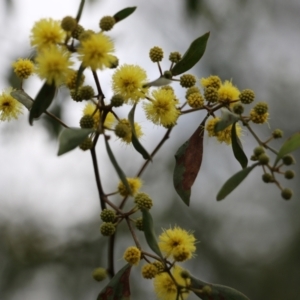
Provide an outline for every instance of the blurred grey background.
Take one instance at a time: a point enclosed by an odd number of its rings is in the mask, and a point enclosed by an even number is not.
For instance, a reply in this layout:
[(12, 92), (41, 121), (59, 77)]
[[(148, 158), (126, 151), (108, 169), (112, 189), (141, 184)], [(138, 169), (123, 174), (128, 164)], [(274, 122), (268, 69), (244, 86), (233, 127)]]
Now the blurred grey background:
[[(38, 299), (95, 299), (107, 282), (97, 283), (90, 276), (96, 266), (106, 266), (107, 240), (99, 234), (100, 221), (99, 216), (100, 209), (90, 156), (79, 149), (57, 158), (57, 135), (60, 129), (44, 116), (29, 127), (27, 111), (17, 122), (0, 123), (0, 188), (1, 192), (0, 205), (0, 296), (1, 300)], [(280, 192), (275, 186), (261, 183), (261, 170), (255, 170), (234, 192), (221, 202), (215, 200), (217, 192), (228, 177), (239, 170), (239, 165), (234, 159), (230, 148), (211, 139), (204, 140), (204, 159), (201, 170), (193, 188), (190, 207), (186, 207), (174, 192), (172, 178), (175, 151), (193, 132), (204, 116), (201, 112), (181, 117), (171, 136), (143, 175), (144, 185), (143, 190), (153, 197), (156, 206), (152, 211), (157, 232), (176, 224), (193, 231), (198, 240), (196, 257), (184, 266), (197, 277), (209, 282), (224, 284), (240, 290), (253, 300), (294, 300), (300, 297), (300, 258), (299, 177), (290, 182), (282, 180), (282, 185), (294, 189), (294, 198), (288, 202), (281, 199)], [(96, 31), (99, 19), (105, 15), (111, 15), (128, 6), (138, 6), (134, 14), (116, 26), (110, 35), (114, 39), (120, 63), (138, 64), (146, 70), (150, 80), (158, 77), (158, 69), (148, 58), (148, 50), (155, 45), (164, 48), (166, 58), (162, 64), (166, 70), (169, 66), (167, 58), (170, 51), (184, 52), (191, 41), (208, 31), (212, 32), (206, 52), (199, 64), (190, 71), (199, 78), (217, 74), (224, 80), (231, 80), (241, 89), (250, 88), (254, 90), (258, 101), (267, 101), (270, 108), (269, 125), (254, 126), (261, 138), (265, 140), (273, 129), (281, 128), (287, 137), (299, 130), (300, 36), (300, 1), (216, 0), (205, 1), (195, 0), (135, 1), (89, 0), (86, 5), (80, 24)], [(0, 90), (17, 83), (11, 71), (11, 62), (19, 57), (30, 56), (29, 31), (36, 20), (48, 17), (60, 19), (67, 15), (75, 15), (80, 1), (1, 0), (0, 5), (0, 35), (1, 39), (0, 60), (1, 65)], [(50, 110), (61, 116), (70, 126), (77, 126), (84, 105), (72, 102), (62, 88)], [(131, 147), (125, 147), (113, 137), (112, 147), (128, 176), (134, 176), (142, 162)], [(105, 192), (114, 192), (118, 180), (116, 174), (110, 165), (101, 140), (97, 151)], [(140, 278), (140, 266), (132, 270), (132, 298), (156, 299), (151, 283)], [(140, 110), (136, 120), (141, 122), (145, 135), (142, 140), (147, 149), (152, 150), (164, 134), (164, 130), (148, 123)], [(117, 270), (124, 265), (122, 255), (126, 247), (133, 243), (126, 227), (122, 225), (117, 238), (115, 256)], [(101, 85), (108, 100), (111, 96), (111, 77), (113, 70), (100, 73)], [(250, 156), (256, 144), (251, 135), (245, 130), (242, 139), (246, 153)], [(31, 78), (25, 85), (25, 90), (34, 98), (41, 84), (38, 78)], [(118, 110), (121, 116), (127, 116), (129, 106)], [(184, 92), (173, 84), (180, 99), (184, 98)], [(299, 164), (293, 167), (299, 176)], [(92, 84), (92, 78), (87, 75), (87, 81)], [(299, 161), (299, 150), (294, 157)], [(118, 203), (119, 198), (111, 198)], [(279, 147), (281, 141), (273, 146)]]

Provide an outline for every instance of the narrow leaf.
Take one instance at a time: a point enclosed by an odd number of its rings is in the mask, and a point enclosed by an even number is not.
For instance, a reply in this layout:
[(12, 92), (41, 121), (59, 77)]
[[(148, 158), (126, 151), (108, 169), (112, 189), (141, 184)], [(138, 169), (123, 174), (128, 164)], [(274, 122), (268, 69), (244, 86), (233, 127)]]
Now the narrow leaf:
[(233, 175), (232, 177), (227, 180), (220, 190), (217, 195), (217, 201), (222, 200), (236, 188), (247, 176), (252, 170), (252, 169), (258, 165), (259, 164), (253, 164), (252, 166), (245, 168), (242, 170)]
[(275, 161), (275, 165), (277, 164), (280, 159), (281, 159), (286, 155), (294, 151), (300, 147), (300, 132), (296, 133), (287, 140), (284, 143), (278, 153)]
[(34, 100), (26, 93), (22, 90), (15, 90), (10, 93), (13, 98), (14, 98), (22, 104), (29, 110), (30, 110), (33, 104)]
[(210, 32), (208, 32), (203, 35), (192, 42), (190, 46), (183, 56), (181, 60), (173, 67), (171, 71), (173, 76), (175, 76), (183, 73), (187, 71), (193, 67), (201, 58), (203, 55), (205, 51)]
[(33, 119), (39, 118), (47, 109), (50, 105), (51, 104), (56, 92), (56, 88), (54, 84), (50, 85), (46, 83), (44, 83), (35, 100), (30, 111), (29, 117), (29, 121), (30, 125), (33, 125)]
[(136, 7), (128, 7), (118, 12), (113, 16), (116, 22), (118, 22), (126, 18), (133, 13), (136, 9)]
[(228, 109), (222, 108), (221, 111), (221, 117), (219, 122), (217, 122), (214, 129), (216, 133), (225, 129), (229, 126), (238, 121), (240, 118), (239, 116), (229, 111)]
[(77, 72), (76, 82), (76, 86), (75, 90), (77, 91), (79, 87), (81, 79), (81, 78), (83, 75), (84, 70), (87, 69), (82, 65), (84, 64), (81, 64)]
[(203, 300), (248, 300), (250, 299), (240, 292), (232, 288), (225, 286), (217, 284), (210, 284), (190, 276), (191, 282), (191, 286), (190, 286), (193, 290), (194, 294)]
[(234, 155), (237, 160), (241, 165), (243, 169), (247, 167), (248, 161), (247, 157), (244, 152), (243, 149), (241, 142), (237, 135), (236, 130), (236, 123), (235, 123), (232, 125), (231, 134), (232, 147)]
[(128, 120), (129, 120), (132, 131), (132, 136), (131, 140), (134, 147), (143, 157), (145, 160), (150, 159), (151, 159), (151, 157), (141, 144), (137, 137), (134, 124), (134, 116), (136, 105), (137, 104), (134, 104), (128, 115)]
[(70, 128), (69, 128), (63, 128), (59, 136), (59, 145), (58, 156), (62, 155), (63, 154), (72, 150), (82, 143), (88, 136), (89, 134), (93, 132), (93, 129)]
[(108, 142), (106, 138), (105, 139), (105, 143), (107, 152), (111, 162), (115, 169), (120, 179), (126, 188), (129, 194), (131, 194), (131, 189), (129, 185), (125, 175), (124, 173), (118, 164), (112, 151)]
[(129, 280), (130, 276), (131, 266), (130, 264), (127, 264), (120, 270), (118, 272), (111, 280), (108, 284), (100, 293), (97, 298), (97, 300), (129, 300), (130, 298), (130, 289)]
[(76, 19), (79, 24), (79, 22), (81, 17), (85, 2), (85, 0), (81, 0), (81, 1), (77, 14)]
[(154, 230), (153, 221), (152, 217), (149, 211), (145, 209), (142, 209), (143, 221), (143, 228), (145, 236), (147, 243), (149, 246), (159, 257), (163, 258), (163, 257), (157, 242), (156, 237)]
[(197, 176), (201, 166), (203, 154), (203, 147), (204, 127), (206, 119), (205, 118), (193, 134), (177, 151), (175, 155), (176, 162), (174, 171), (173, 176), (173, 183), (176, 191), (183, 201), (188, 207), (190, 202), (191, 188)]

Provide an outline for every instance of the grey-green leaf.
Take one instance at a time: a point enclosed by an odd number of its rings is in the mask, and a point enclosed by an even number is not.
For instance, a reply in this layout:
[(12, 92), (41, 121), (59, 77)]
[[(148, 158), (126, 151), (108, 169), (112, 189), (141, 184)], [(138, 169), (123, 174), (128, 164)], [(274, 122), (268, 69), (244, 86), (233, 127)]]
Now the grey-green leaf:
[(214, 129), (216, 133), (225, 129), (229, 126), (238, 121), (240, 117), (237, 115), (229, 111), (228, 109), (222, 108), (221, 111), (221, 116), (220, 121), (217, 122)]
[(137, 104), (134, 104), (128, 115), (128, 120), (129, 120), (132, 131), (132, 136), (131, 140), (134, 147), (143, 157), (145, 160), (150, 159), (151, 159), (151, 157), (142, 145), (138, 139), (136, 133), (134, 123), (134, 116), (136, 105)]
[(217, 195), (217, 201), (222, 200), (236, 188), (248, 175), (252, 170), (252, 169), (258, 165), (257, 163), (249, 167), (245, 168), (242, 170), (233, 175), (232, 177), (227, 180), (220, 190)]
[(114, 155), (111, 149), (107, 139), (105, 137), (105, 143), (107, 152), (111, 162), (115, 169), (120, 179), (126, 188), (129, 194), (133, 193), (132, 192), (126, 177), (123, 171), (120, 167), (116, 160)]
[(33, 106), (34, 101), (27, 93), (22, 90), (15, 90), (10, 93), (12, 97), (16, 99), (16, 100), (22, 104), (29, 110), (31, 110), (32, 104)]
[(237, 123), (232, 124), (231, 133), (232, 147), (234, 155), (237, 160), (241, 165), (243, 169), (246, 168), (248, 163), (248, 159), (243, 150), (243, 148), (240, 140), (237, 135), (236, 130), (236, 126)]
[(30, 111), (29, 118), (29, 122), (31, 126), (33, 124), (33, 120), (40, 117), (47, 109), (51, 104), (56, 92), (56, 88), (54, 84), (48, 85), (50, 84), (44, 83), (37, 96), (35, 99)]
[(287, 140), (284, 143), (280, 149), (278, 153), (275, 161), (275, 165), (277, 164), (280, 159), (281, 159), (286, 155), (294, 151), (300, 147), (300, 132), (298, 132), (293, 135)]
[(183, 73), (189, 70), (200, 60), (203, 55), (205, 51), (210, 32), (208, 32), (203, 35), (192, 42), (190, 46), (183, 56), (181, 60), (173, 67), (171, 71), (173, 76), (175, 76)]
[(136, 9), (136, 7), (128, 7), (118, 12), (113, 16), (116, 22), (118, 22), (125, 19), (126, 18), (133, 13)]
[(59, 145), (58, 156), (62, 155), (63, 154), (72, 150), (82, 143), (88, 136), (89, 134), (93, 132), (93, 129), (72, 128), (63, 128), (59, 136)]
[(152, 250), (160, 257), (163, 258), (162, 254), (158, 245), (156, 237), (154, 230), (153, 221), (152, 217), (149, 211), (145, 209), (142, 209), (143, 221), (143, 228), (145, 236), (147, 243)]
[(191, 281), (191, 285), (190, 286), (193, 290), (194, 294), (198, 297), (203, 300), (249, 300), (249, 298), (247, 297), (242, 293), (230, 287), (225, 286), (217, 284), (213, 284), (207, 283), (191, 276), (190, 277)]

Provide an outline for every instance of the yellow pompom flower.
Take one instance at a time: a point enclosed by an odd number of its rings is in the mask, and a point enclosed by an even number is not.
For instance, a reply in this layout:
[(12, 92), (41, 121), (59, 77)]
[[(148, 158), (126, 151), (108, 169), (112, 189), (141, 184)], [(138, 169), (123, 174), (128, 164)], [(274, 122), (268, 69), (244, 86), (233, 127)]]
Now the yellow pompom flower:
[(175, 97), (173, 91), (164, 89), (160, 89), (152, 92), (153, 100), (148, 103), (144, 103), (144, 108), (146, 115), (147, 119), (151, 120), (155, 124), (165, 126), (165, 127), (175, 125), (178, 118), (180, 114), (180, 112), (176, 105), (177, 105), (178, 101)]
[(255, 109), (251, 109), (250, 114), (250, 118), (252, 122), (258, 124), (262, 124), (266, 122), (267, 122), (268, 118), (269, 118), (269, 113), (267, 112), (263, 114), (258, 114), (256, 110)]
[(132, 265), (138, 265), (139, 262), (141, 257), (141, 252), (137, 247), (131, 246), (133, 247), (128, 247), (124, 253), (123, 257), (126, 261)]
[(118, 192), (119, 192), (121, 196), (129, 196), (129, 195), (133, 196), (138, 192), (142, 185), (142, 182), (140, 178), (136, 177), (134, 178), (126, 178), (128, 183), (131, 190), (131, 194), (129, 194), (129, 192), (121, 180), (119, 183), (118, 186)]
[(56, 46), (50, 46), (50, 47), (42, 49), (38, 54), (35, 60), (37, 64), (36, 72), (42, 79), (46, 79), (48, 84), (54, 84), (56, 87), (64, 83), (68, 77), (69, 73), (71, 72), (70, 67), (74, 64), (70, 59), (70, 53), (63, 49)]
[(126, 103), (128, 103), (130, 99), (132, 103), (136, 102), (140, 99), (145, 98), (148, 88), (142, 86), (147, 80), (147, 76), (145, 71), (140, 67), (136, 65), (129, 65), (125, 64), (116, 70), (112, 78), (112, 88), (115, 94), (121, 94), (124, 98)]
[(15, 99), (9, 94), (12, 90), (12, 88), (9, 88), (3, 92), (0, 96), (0, 120), (3, 121), (9, 121), (12, 119), (18, 119), (19, 115), (22, 114), (22, 104)]
[(85, 67), (89, 67), (94, 71), (98, 69), (102, 70), (105, 68), (109, 68), (115, 62), (116, 58), (111, 54), (114, 50), (114, 45), (110, 38), (105, 35), (101, 33), (96, 34), (91, 34), (88, 38), (81, 40), (81, 44), (78, 50), (79, 58), (82, 62)]
[(50, 46), (51, 45), (55, 45), (64, 41), (65, 33), (61, 27), (59, 21), (56, 21), (50, 18), (48, 19), (42, 19), (36, 22), (31, 30), (30, 42), (31, 46), (36, 47), (39, 49)]
[(212, 87), (218, 90), (221, 86), (222, 85), (221, 78), (220, 80), (219, 76), (212, 75), (206, 78), (201, 78), (200, 82), (203, 87), (205, 88)]
[(179, 227), (175, 226), (172, 230), (172, 228), (162, 231), (164, 232), (159, 236), (159, 246), (161, 250), (167, 257), (172, 255), (175, 260), (179, 257), (184, 257), (184, 259), (179, 261), (187, 260), (191, 258), (196, 249), (195, 244), (196, 240), (193, 234)]
[(33, 74), (34, 70), (34, 65), (32, 61), (28, 59), (22, 59), (20, 58), (12, 64), (15, 73), (18, 77), (22, 79), (26, 79), (31, 75)]
[[(154, 279), (154, 290), (157, 296), (160, 300), (168, 300), (185, 299), (187, 298), (189, 294), (189, 290), (184, 287), (188, 286), (190, 284), (190, 280), (186, 279), (181, 276), (183, 269), (178, 266), (174, 266), (172, 270), (172, 275), (176, 282), (176, 284), (167, 272), (163, 272), (156, 275)], [(178, 292), (179, 293), (179, 297), (177, 297)]]
[[(94, 121), (94, 128), (97, 129), (99, 125), (100, 119), (100, 114), (99, 110), (95, 104), (91, 103), (87, 103), (83, 110), (83, 115), (90, 115), (93, 117)], [(109, 112), (106, 116), (104, 123), (104, 126), (107, 128), (112, 128), (113, 123), (115, 122), (115, 118), (113, 114)]]
[(147, 279), (151, 279), (155, 277), (158, 273), (158, 268), (153, 264), (150, 263), (145, 265), (142, 268), (142, 274), (143, 278)]
[(235, 100), (239, 100), (240, 91), (239, 91), (237, 87), (233, 86), (232, 82), (227, 80), (221, 85), (221, 86), (218, 90), (218, 101), (224, 104), (229, 104), (233, 101)]
[[(208, 133), (209, 136), (215, 136), (220, 143), (224, 142), (228, 145), (232, 144), (231, 143), (231, 133), (232, 125), (230, 125), (223, 130), (218, 132), (215, 132), (215, 126), (220, 120), (221, 119), (217, 117), (211, 119), (207, 122), (206, 129)], [(239, 138), (241, 135), (242, 129), (239, 124), (240, 123), (236, 123), (236, 133)]]

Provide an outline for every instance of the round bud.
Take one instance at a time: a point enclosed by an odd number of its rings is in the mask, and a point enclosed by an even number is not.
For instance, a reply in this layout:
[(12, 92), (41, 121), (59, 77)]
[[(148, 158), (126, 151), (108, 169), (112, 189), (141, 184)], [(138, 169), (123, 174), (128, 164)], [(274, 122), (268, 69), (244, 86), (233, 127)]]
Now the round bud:
[(267, 154), (263, 153), (259, 155), (258, 160), (261, 165), (267, 165), (269, 162), (269, 156)]
[(93, 143), (92, 139), (88, 137), (89, 138), (86, 138), (84, 142), (79, 145), (79, 148), (83, 150), (84, 151), (89, 150), (93, 147)]
[(90, 100), (95, 94), (94, 89), (89, 85), (84, 85), (86, 86), (82, 86), (79, 90), (80, 95), (83, 100)]
[(101, 212), (100, 217), (103, 222), (114, 222), (115, 218), (116, 218), (116, 214), (115, 211), (109, 209), (105, 209)]
[(103, 280), (107, 277), (107, 273), (106, 269), (100, 267), (95, 269), (94, 270), (92, 274), (92, 276), (96, 281), (100, 281), (99, 282)]
[(211, 87), (215, 88), (217, 90), (221, 87), (222, 83), (222, 82), (219, 76), (213, 75), (210, 76), (206, 78), (202, 78), (201, 81), (202, 86), (206, 88)]
[(130, 247), (128, 247), (125, 251), (123, 257), (126, 261), (132, 265), (137, 265), (139, 263), (141, 256), (141, 250), (134, 246)]
[(125, 100), (123, 96), (120, 94), (115, 94), (111, 99), (111, 105), (114, 107), (119, 107), (123, 105)]
[(115, 132), (116, 136), (120, 138), (124, 138), (128, 136), (129, 135), (131, 135), (131, 129), (130, 125), (125, 124), (121, 122), (119, 122), (115, 127)]
[(283, 135), (283, 131), (279, 129), (275, 129), (272, 133), (273, 138), (276, 139), (281, 138)]
[(191, 87), (186, 90), (186, 93), (185, 98), (187, 99), (189, 96), (190, 95), (194, 93), (200, 93), (200, 89), (198, 87), (194, 86)]
[(287, 170), (284, 175), (286, 179), (291, 179), (295, 177), (295, 172), (292, 170)]
[(240, 115), (244, 112), (244, 106), (242, 104), (238, 103), (236, 103), (235, 105), (234, 103), (233, 109), (232, 107), (234, 113)]
[(255, 95), (253, 91), (249, 89), (246, 89), (242, 91), (239, 96), (239, 100), (244, 104), (249, 104), (253, 102), (255, 97)]
[(84, 115), (80, 120), (80, 127), (83, 128), (93, 128), (94, 126), (94, 119), (92, 115)]
[(268, 111), (268, 104), (264, 102), (260, 102), (256, 104), (253, 109), (254, 109), (255, 112), (259, 115), (263, 115), (267, 113)]
[(82, 26), (78, 24), (77, 24), (75, 28), (73, 30), (71, 34), (72, 37), (78, 40), (79, 40), (79, 36), (84, 32), (84, 30), (83, 26)]
[(116, 229), (114, 224), (111, 222), (104, 222), (100, 227), (100, 231), (103, 236), (110, 236), (114, 234)]
[(172, 79), (172, 75), (173, 76), (171, 71), (164, 71), (163, 77), (165, 77), (167, 79)]
[(152, 263), (154, 264), (153, 265), (158, 269), (158, 273), (160, 273), (164, 271), (165, 269), (165, 268), (164, 264), (160, 261), (156, 261)]
[(257, 147), (253, 150), (254, 155), (257, 157), (258, 157), (262, 154), (266, 152), (265, 151), (263, 147), (259, 146)]
[(207, 87), (204, 92), (204, 97), (207, 102), (209, 102), (214, 103), (218, 101), (218, 93), (217, 89), (211, 86), (209, 87)]
[(268, 183), (273, 182), (273, 176), (269, 173), (264, 173), (262, 176), (262, 178), (263, 182)]
[(140, 218), (136, 219), (135, 224), (136, 228), (141, 231), (143, 231), (144, 230), (143, 225), (143, 220), (141, 216)]
[(196, 82), (196, 79), (194, 75), (190, 74), (185, 74), (180, 77), (180, 85), (185, 88), (188, 88), (194, 86)]
[(158, 271), (158, 270), (155, 265), (151, 264), (147, 264), (142, 267), (142, 274), (143, 278), (148, 279), (152, 279), (157, 275)]
[(282, 190), (281, 195), (283, 199), (287, 200), (291, 199), (292, 195), (293, 195), (293, 191), (291, 189), (287, 188), (286, 188)]
[(178, 52), (171, 52), (169, 56), (169, 60), (173, 63), (178, 63), (181, 59), (181, 54)]
[(116, 22), (114, 18), (115, 17), (109, 16), (105, 16), (102, 18), (101, 19), (99, 23), (99, 26), (102, 31), (108, 31), (112, 29)]
[(291, 165), (295, 163), (295, 161), (293, 157), (294, 156), (288, 155), (287, 155), (283, 157), (282, 160), (285, 166), (286, 165)]
[(64, 31), (71, 32), (76, 28), (77, 24), (76, 18), (75, 20), (74, 18), (70, 16), (67, 16), (63, 18), (61, 22), (61, 26)]
[(152, 62), (158, 62), (162, 60), (163, 58), (163, 51), (160, 47), (154, 46), (156, 47), (151, 48), (149, 54), (150, 58)]
[(188, 271), (184, 270), (183, 271), (182, 270), (180, 274), (181, 276), (181, 277), (185, 279), (189, 279), (190, 277), (190, 275)]
[(70, 90), (70, 95), (73, 100), (77, 102), (79, 102), (83, 101), (83, 98), (82, 97), (79, 88), (77, 91), (74, 89), (72, 90)]
[(188, 105), (193, 108), (200, 108), (204, 106), (204, 99), (200, 93), (193, 93), (188, 96), (187, 101)]
[(153, 206), (153, 202), (152, 200), (146, 193), (140, 192), (141, 193), (137, 193), (134, 199), (134, 201), (139, 209), (145, 209), (149, 210)]
[(91, 36), (92, 35), (96, 33), (92, 30), (85, 30), (79, 35), (78, 39), (81, 41), (83, 41), (89, 39)]

